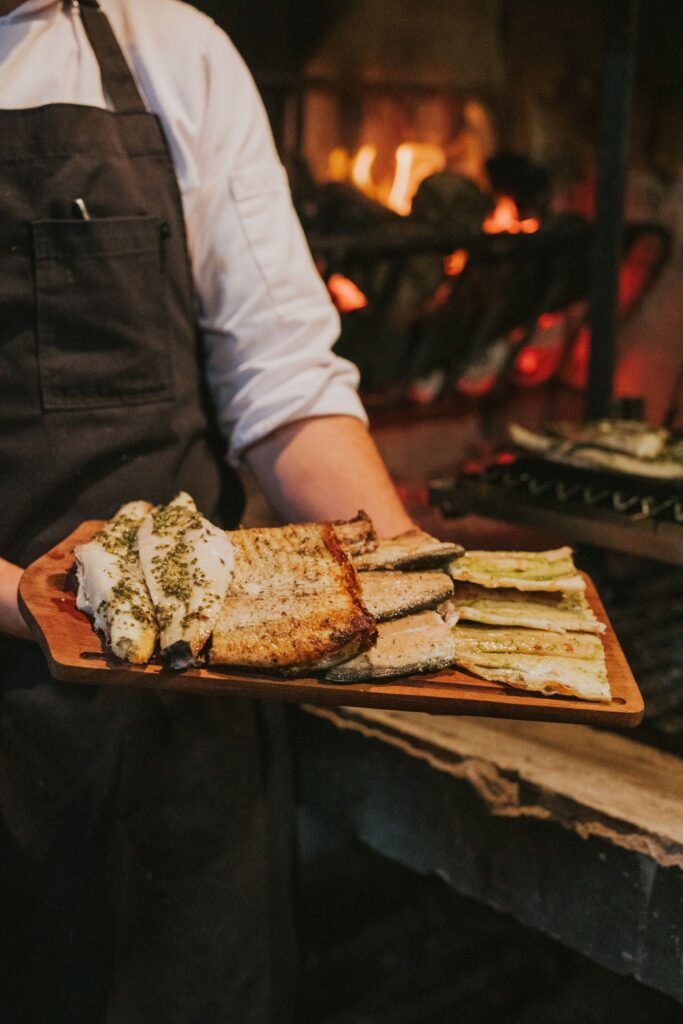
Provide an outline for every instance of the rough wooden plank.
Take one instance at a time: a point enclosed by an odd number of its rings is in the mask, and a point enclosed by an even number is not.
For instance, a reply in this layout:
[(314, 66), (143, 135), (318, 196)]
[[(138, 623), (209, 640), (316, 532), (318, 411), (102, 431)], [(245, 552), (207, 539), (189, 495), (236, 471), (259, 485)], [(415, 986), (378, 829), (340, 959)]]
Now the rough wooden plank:
[(549, 934), (612, 970), (633, 976), (683, 1002), (683, 762), (620, 737), (583, 727), (435, 718), (421, 715), (316, 708), (298, 718), (302, 797), (307, 809), (348, 828), (379, 852), (421, 872), (438, 874), (457, 890), (511, 913), (524, 923)]

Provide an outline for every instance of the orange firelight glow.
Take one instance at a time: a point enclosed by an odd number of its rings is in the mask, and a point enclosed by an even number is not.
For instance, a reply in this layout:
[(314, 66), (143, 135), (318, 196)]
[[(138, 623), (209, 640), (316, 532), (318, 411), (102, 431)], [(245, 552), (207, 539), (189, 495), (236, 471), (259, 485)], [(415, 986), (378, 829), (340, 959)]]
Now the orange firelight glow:
[(519, 212), (516, 204), (510, 196), (501, 196), (498, 201), (494, 210), (484, 221), (482, 227), (484, 232), (492, 234), (507, 232), (512, 234), (523, 233), (533, 233), (539, 230), (540, 224), (536, 218), (530, 218), (520, 219)]
[(372, 167), (377, 155), (376, 147), (369, 145), (364, 145), (358, 151), (352, 163), (351, 174), (351, 180), (355, 186), (369, 197), (374, 198), (376, 194), (376, 188), (373, 181), (372, 174)]
[(411, 212), (413, 198), (421, 182), (427, 177), (444, 169), (446, 164), (446, 157), (442, 148), (434, 145), (410, 142), (400, 145), (396, 151), (395, 159), (396, 165), (394, 180), (386, 202), (389, 208), (402, 215), (407, 215)]
[(469, 256), (468, 252), (464, 249), (460, 249), (455, 251), (444, 259), (444, 271), (446, 275), (451, 277), (458, 276), (465, 268), (468, 262)]
[(368, 304), (367, 298), (352, 280), (339, 273), (331, 274), (327, 282), (328, 290), (338, 311), (342, 313), (348, 313), (365, 308)]

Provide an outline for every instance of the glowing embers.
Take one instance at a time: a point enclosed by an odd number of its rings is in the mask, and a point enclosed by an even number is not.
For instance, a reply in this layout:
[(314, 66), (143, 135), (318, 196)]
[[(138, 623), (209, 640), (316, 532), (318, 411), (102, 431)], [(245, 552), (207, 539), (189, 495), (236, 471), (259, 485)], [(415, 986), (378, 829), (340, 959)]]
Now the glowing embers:
[(498, 200), (493, 211), (484, 221), (482, 225), (483, 231), (490, 234), (505, 233), (513, 234), (524, 233), (529, 234), (537, 232), (540, 228), (540, 222), (535, 217), (520, 218), (518, 207), (510, 196), (502, 195)]

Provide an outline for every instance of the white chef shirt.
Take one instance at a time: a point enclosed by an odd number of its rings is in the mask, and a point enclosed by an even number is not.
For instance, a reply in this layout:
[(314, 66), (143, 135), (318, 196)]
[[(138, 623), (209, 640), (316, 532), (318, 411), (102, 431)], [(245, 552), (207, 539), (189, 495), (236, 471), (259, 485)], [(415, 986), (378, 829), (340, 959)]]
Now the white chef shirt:
[[(239, 452), (284, 424), (313, 416), (337, 414), (366, 418), (356, 391), (358, 376), (355, 367), (330, 352), (339, 332), (338, 316), (316, 271), (291, 202), (285, 171), (277, 157), (266, 115), (251, 76), (228, 37), (207, 17), (179, 0), (101, 0), (149, 109), (160, 116), (168, 139), (182, 196), (194, 273), (200, 302), (200, 324), (206, 352), (208, 379), (233, 462), (239, 462)], [(108, 108), (95, 55), (86, 37), (78, 11), (57, 0), (28, 0), (8, 15), (0, 17), (0, 109), (20, 109), (61, 102)]]

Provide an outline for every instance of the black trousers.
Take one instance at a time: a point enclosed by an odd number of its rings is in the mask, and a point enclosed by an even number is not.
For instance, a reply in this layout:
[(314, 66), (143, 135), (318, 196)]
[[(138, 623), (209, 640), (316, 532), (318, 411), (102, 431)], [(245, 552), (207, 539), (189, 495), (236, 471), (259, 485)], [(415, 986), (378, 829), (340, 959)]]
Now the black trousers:
[(263, 1024), (289, 1021), (296, 961), (290, 897), (293, 841), (291, 777), (284, 718), (279, 708), (225, 697), (147, 692), (59, 683), (47, 677), (40, 653), (30, 644), (3, 640), (0, 651), (0, 1020), (5, 1024)]

